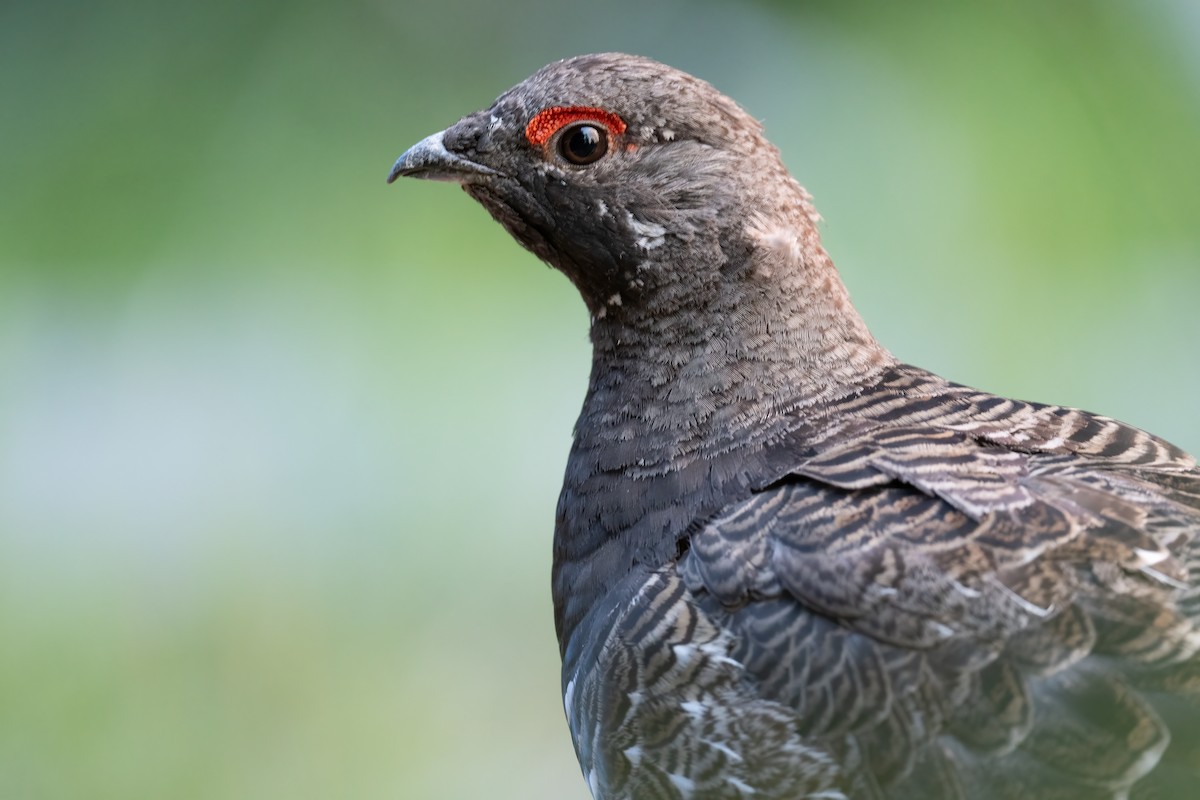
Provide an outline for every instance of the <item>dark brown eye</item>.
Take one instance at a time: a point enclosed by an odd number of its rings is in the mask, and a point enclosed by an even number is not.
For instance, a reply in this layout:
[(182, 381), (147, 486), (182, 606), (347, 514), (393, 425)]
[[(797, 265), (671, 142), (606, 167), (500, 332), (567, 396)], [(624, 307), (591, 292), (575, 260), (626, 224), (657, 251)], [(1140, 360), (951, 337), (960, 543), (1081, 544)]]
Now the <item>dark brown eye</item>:
[(559, 139), (558, 148), (560, 155), (571, 163), (581, 165), (591, 164), (605, 155), (608, 149), (608, 132), (603, 126), (592, 123), (579, 123), (566, 128)]

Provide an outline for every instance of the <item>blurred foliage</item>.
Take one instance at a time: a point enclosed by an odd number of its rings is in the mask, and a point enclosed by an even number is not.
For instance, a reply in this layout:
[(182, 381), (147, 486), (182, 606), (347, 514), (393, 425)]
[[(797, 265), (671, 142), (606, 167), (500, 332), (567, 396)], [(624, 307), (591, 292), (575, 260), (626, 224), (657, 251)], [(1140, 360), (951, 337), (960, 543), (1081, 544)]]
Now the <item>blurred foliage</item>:
[(52, 2), (0, 4), (0, 642), (0, 796), (7, 798), (306, 797), (584, 798), (562, 718), (547, 583), (554, 498), (587, 371), (586, 315), (569, 285), (515, 246), (482, 210), (448, 186), (383, 184), (389, 164), (404, 147), (477, 108), (549, 59), (613, 48), (650, 55), (708, 78), (758, 116), (826, 215), (825, 239), (874, 332), (901, 357), (987, 390), (1103, 410), (1200, 451), (1200, 224), (1200, 14), (1189, 0), (978, 3), (657, 3), (315, 2)]

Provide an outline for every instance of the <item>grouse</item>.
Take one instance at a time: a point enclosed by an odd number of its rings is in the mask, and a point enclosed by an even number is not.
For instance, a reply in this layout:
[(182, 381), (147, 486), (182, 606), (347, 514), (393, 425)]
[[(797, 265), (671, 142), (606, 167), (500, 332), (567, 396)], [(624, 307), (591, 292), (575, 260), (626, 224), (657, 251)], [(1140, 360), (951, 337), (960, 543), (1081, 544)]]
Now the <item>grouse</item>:
[(643, 57), (599, 53), (551, 63), (474, 114), (416, 144), (397, 160), (389, 175), (459, 182), (517, 241), (573, 281), (589, 310), (593, 363), (557, 509), (551, 581), (566, 715), (584, 777), (596, 800), (794, 800), (798, 798), (1192, 798), (1200, 783), (1200, 473), (1193, 458), (1166, 441), (1118, 421), (1071, 408), (1005, 399), (955, 383), (897, 360), (868, 333), (820, 240), (812, 198), (789, 174), (756, 120), (704, 81)]

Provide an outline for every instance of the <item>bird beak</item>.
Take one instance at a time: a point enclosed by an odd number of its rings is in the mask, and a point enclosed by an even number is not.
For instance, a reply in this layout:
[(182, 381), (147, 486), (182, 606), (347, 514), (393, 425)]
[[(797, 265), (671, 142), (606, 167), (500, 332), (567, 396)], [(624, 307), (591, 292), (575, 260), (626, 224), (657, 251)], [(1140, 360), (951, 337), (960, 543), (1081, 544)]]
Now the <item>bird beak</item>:
[(403, 153), (394, 164), (387, 178), (388, 185), (401, 176), (432, 180), (454, 182), (462, 184), (475, 182), (482, 178), (497, 175), (495, 170), (465, 158), (446, 149), (444, 142), (445, 130), (425, 138)]

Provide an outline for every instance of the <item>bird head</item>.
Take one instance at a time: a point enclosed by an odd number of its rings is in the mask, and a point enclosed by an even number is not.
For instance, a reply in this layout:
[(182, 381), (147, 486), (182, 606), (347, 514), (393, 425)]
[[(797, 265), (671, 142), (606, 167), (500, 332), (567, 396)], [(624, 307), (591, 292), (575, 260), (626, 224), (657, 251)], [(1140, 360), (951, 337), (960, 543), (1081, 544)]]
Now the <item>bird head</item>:
[(403, 176), (458, 182), (524, 246), (568, 276), (579, 289), (594, 318), (642, 306), (696, 304), (733, 279), (753, 243), (746, 241), (747, 220), (791, 215), (791, 226), (812, 226), (816, 216), (803, 190), (790, 178), (756, 120), (706, 82), (649, 59), (621, 54), (596, 54), (553, 62), (499, 97), (492, 105), (417, 143), (397, 160), (387, 180)]

